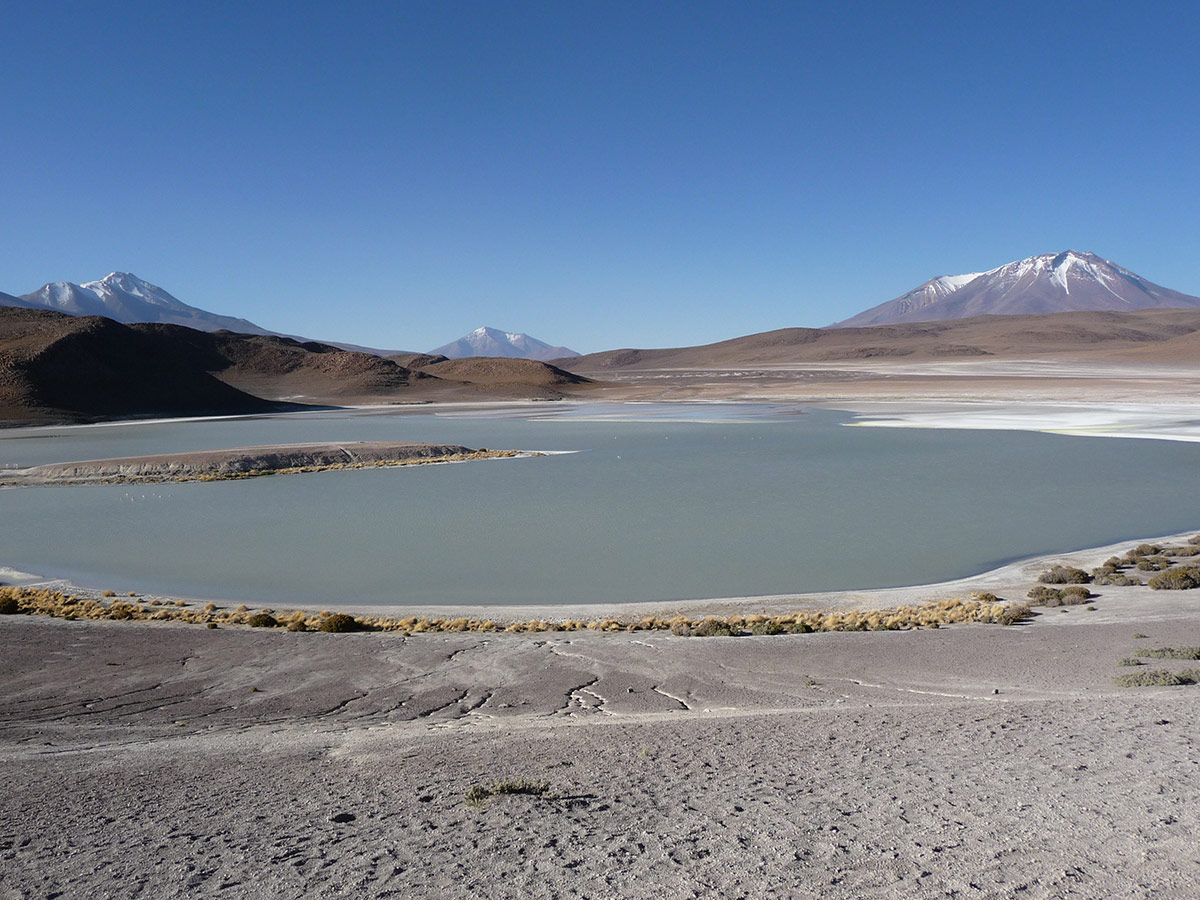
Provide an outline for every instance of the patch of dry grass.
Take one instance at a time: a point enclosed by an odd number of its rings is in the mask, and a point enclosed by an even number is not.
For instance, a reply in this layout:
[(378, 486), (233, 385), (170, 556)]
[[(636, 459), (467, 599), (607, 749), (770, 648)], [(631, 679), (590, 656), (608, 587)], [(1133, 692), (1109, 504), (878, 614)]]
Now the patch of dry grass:
[(1114, 679), (1114, 683), (1123, 687), (1148, 687), (1190, 685), (1200, 682), (1200, 670), (1192, 669), (1187, 669), (1176, 672), (1165, 670), (1150, 670), (1125, 674), (1121, 675)]
[(552, 621), (540, 620), (509, 622), (463, 618), (354, 616), (344, 613), (289, 610), (267, 613), (274, 621), (273, 625), (261, 618), (265, 611), (254, 612), (243, 604), (232, 610), (210, 603), (201, 608), (183, 605), (152, 605), (152, 601), (98, 598), (36, 588), (0, 587), (0, 609), (11, 609), (15, 613), (44, 615), (68, 619), (162, 621), (221, 626), (250, 625), (294, 631), (371, 631), (407, 634), (458, 632), (491, 633), (604, 632), (670, 631), (677, 634), (733, 635), (747, 633), (775, 635), (838, 631), (904, 630), (974, 623), (1012, 625), (1033, 615), (1027, 605), (1005, 603), (989, 595), (887, 609), (805, 611), (773, 616), (763, 615), (691, 618), (679, 616), (673, 618), (647, 617), (631, 621), (616, 618)]

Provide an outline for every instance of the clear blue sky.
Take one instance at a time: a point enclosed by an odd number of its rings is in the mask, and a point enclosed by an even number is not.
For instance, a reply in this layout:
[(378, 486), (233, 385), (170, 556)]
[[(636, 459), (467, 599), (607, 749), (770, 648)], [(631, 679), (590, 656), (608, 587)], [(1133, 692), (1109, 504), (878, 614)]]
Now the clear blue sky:
[(24, 294), (51, 280), (89, 281), (115, 270), (131, 271), (197, 306), (249, 318), (270, 329), (391, 348), (430, 349), (484, 323), (582, 350), (700, 343), (790, 325), (821, 326), (898, 295), (933, 276), (979, 270), (1043, 251), (1092, 250), (1168, 287), (1200, 295), (1200, 6), (1188, 3), (1019, 3), (387, 2), (43, 2), (0, 5), (0, 290)]

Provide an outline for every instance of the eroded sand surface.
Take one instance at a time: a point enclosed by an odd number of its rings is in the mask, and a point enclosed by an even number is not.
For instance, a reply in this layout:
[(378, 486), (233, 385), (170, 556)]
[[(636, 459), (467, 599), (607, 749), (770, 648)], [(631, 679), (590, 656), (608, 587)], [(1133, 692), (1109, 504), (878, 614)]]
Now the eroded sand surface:
[[(1113, 686), (1118, 661), (1139, 646), (1200, 645), (1199, 596), (1155, 594), (1156, 616), (1142, 621), (1135, 608), (1048, 610), (1026, 627), (968, 626), (928, 631), (702, 639), (657, 635), (332, 635), (0, 617), (1, 660), (0, 897), (821, 897), (1200, 897), (1198, 687), (1126, 689)], [(469, 787), (516, 778), (546, 779), (556, 797), (499, 796), (476, 808), (463, 800)]]

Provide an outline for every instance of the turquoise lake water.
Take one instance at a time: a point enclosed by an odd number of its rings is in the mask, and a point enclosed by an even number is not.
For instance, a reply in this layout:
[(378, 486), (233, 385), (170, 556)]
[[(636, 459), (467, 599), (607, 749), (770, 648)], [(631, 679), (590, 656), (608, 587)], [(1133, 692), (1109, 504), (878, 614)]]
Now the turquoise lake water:
[(273, 443), (336, 440), (426, 440), (502, 449), (578, 451), (540, 458), (324, 473), (198, 484), (40, 487), (0, 490), (0, 564), (120, 591), (160, 592), (261, 604), (379, 604), (496, 605), (646, 601), (747, 596), (914, 584), (963, 577), (1021, 557), (1194, 528), (1200, 524), (1192, 486), (1200, 459), (1200, 444), (991, 431), (845, 428), (854, 417), (839, 411), (767, 404), (597, 405), (534, 404), (516, 409), (443, 412), (344, 411), (260, 418), (0, 432), (0, 466)]

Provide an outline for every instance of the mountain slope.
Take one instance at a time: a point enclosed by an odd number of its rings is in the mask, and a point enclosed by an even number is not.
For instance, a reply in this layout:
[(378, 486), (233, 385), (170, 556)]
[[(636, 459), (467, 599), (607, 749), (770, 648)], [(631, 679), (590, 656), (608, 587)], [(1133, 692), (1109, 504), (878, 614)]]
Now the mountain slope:
[(305, 408), (298, 404), (379, 404), (486, 399), (560, 399), (568, 389), (590, 387), (590, 382), (540, 362), (507, 358), (450, 361), (436, 356), (419, 360), (444, 371), (417, 371), (389, 359), (325, 344), (275, 336), (202, 331), (162, 322), (123, 324), (104, 317), (69, 315), (45, 310), (0, 307), (0, 424), (77, 421), (118, 418), (256, 413)]
[[(20, 296), (16, 305), (32, 309), (46, 309), (78, 316), (103, 316), (122, 323), (154, 322), (181, 325), (204, 331), (228, 330), (248, 334), (267, 334), (272, 333), (245, 319), (220, 315), (183, 303), (163, 289), (129, 273), (113, 272), (101, 280), (83, 283), (57, 282), (47, 284), (37, 291)], [(8, 305), (0, 296), (0, 305)]]
[(524, 333), (509, 333), (485, 326), (477, 329), (462, 338), (430, 351), (430, 355), (440, 355), (452, 359), (457, 359), (476, 356), (532, 359), (542, 361), (580, 356), (576, 352), (565, 347), (549, 345)]
[(216, 378), (175, 346), (107, 318), (56, 314), (41, 310), (0, 309), (0, 421), (52, 421), (159, 415), (177, 416), (267, 412), (280, 409), (280, 405), (252, 396)]
[(1087, 252), (1066, 251), (1058, 254), (1044, 254), (1013, 262), (985, 272), (935, 278), (901, 296), (831, 326), (837, 328), (947, 320), (984, 315), (1018, 315), (1081, 311), (1133, 311), (1156, 308), (1200, 308), (1200, 299), (1159, 286), (1114, 263)]
[[(1180, 336), (1200, 332), (1200, 309), (1153, 309), (1134, 312), (1089, 311), (1027, 316), (987, 316), (931, 322), (829, 329), (790, 328), (750, 335), (703, 346), (674, 348), (612, 350), (561, 361), (577, 373), (596, 374), (617, 370), (698, 369), (749, 366), (781, 366), (832, 361), (966, 359), (984, 357), (1016, 359), (1050, 355), (1080, 355), (1127, 351), (1164, 345)], [(1153, 356), (1155, 351), (1147, 349), (1144, 356)]]

